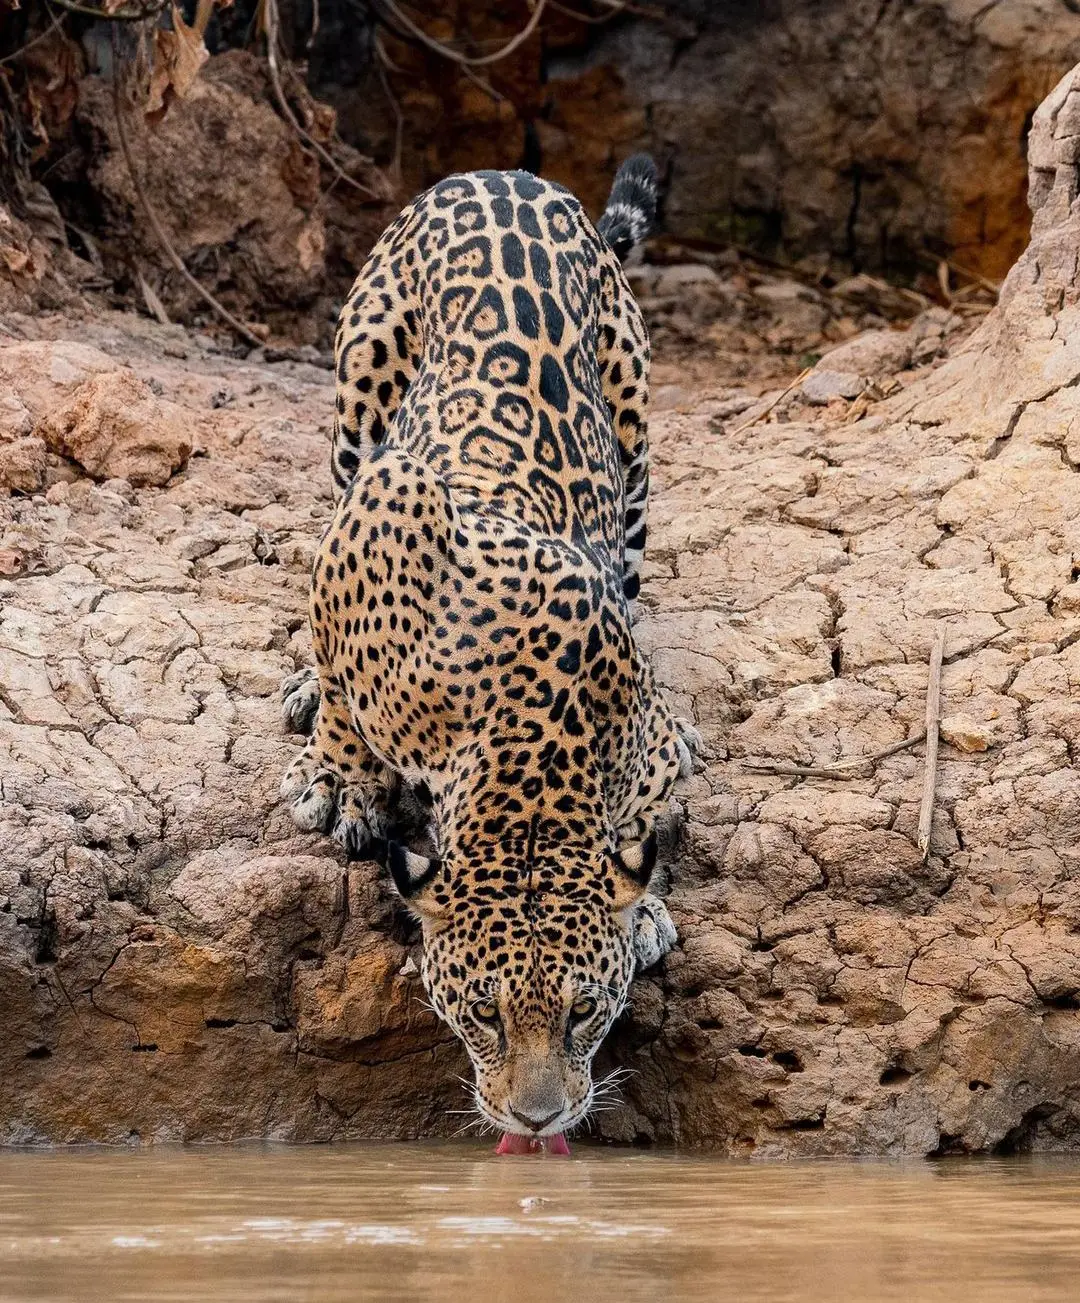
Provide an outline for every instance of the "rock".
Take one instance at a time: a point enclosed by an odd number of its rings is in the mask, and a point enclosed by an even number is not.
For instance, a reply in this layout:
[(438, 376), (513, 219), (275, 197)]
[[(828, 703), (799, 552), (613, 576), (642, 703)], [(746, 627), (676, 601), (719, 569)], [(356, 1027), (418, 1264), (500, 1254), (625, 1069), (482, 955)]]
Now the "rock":
[[(442, 68), (437, 89), (432, 86), (427, 51), (391, 41), (403, 93), (405, 192), (412, 192), (461, 167), (517, 165), (526, 139), (534, 142), (546, 174), (576, 190), (594, 214), (603, 207), (616, 162), (638, 148), (651, 149), (665, 165), (665, 229), (676, 238), (735, 243), (790, 260), (806, 255), (907, 276), (931, 247), (997, 281), (1024, 248), (1026, 227), (1024, 152), (1016, 147), (1048, 85), (1080, 58), (1080, 36), (1070, 0), (941, 0), (915, 5), (866, 0), (786, 0), (743, 6), (683, 0), (658, 22), (653, 14), (624, 11), (616, 24), (553, 23), (490, 72), (500, 97), (497, 106), (461, 73)], [(378, 121), (379, 83), (374, 70), (364, 68), (366, 31), (339, 21), (334, 35), (353, 74), (345, 87), (332, 59), (323, 66), (343, 123), (360, 123), (358, 134), (383, 140), (385, 155), (393, 153), (394, 123), (389, 111)], [(510, 33), (499, 5), (475, 4), (453, 21), (481, 49), (504, 42)]]
[(817, 365), (815, 373), (823, 370), (852, 374), (871, 381), (879, 377), (891, 376), (906, 369), (911, 364), (914, 342), (908, 331), (882, 329), (865, 331), (831, 350)]
[(949, 715), (940, 721), (940, 731), (942, 740), (964, 752), (985, 752), (991, 744), (991, 734), (985, 726), (979, 724), (968, 714), (962, 712)]
[(0, 489), (32, 492), (45, 486), (48, 450), (40, 428), (43, 419), (90, 378), (116, 369), (116, 361), (100, 350), (71, 340), (0, 342)]
[(685, 294), (718, 293), (722, 292), (722, 282), (716, 271), (705, 265), (693, 263), (664, 266), (659, 269), (653, 280), (651, 292), (658, 296), (679, 296)]
[(32, 492), (43, 486), (47, 461), (45, 443), (37, 437), (4, 439), (0, 435), (0, 489)]
[(256, 559), (250, 545), (231, 543), (217, 549), (206, 559), (205, 563), (208, 569), (224, 572), (234, 570), (251, 563)]
[[(135, 157), (154, 156), (143, 183), (180, 256), (189, 259), (212, 247), (216, 256), (199, 269), (202, 282), (244, 320), (255, 318), (258, 332), (309, 333), (309, 344), (327, 329), (326, 314), (315, 306), (324, 294), (344, 295), (351, 278), (346, 270), (331, 286), (327, 254), (358, 266), (360, 249), (370, 244), (392, 213), (377, 202), (387, 187), (368, 160), (339, 142), (334, 153), (375, 202), (358, 205), (351, 186), (341, 204), (322, 195), (319, 161), (277, 111), (264, 64), (245, 50), (229, 50), (209, 60), (185, 96), (152, 126), (134, 114), (128, 128)], [(80, 133), (96, 141), (86, 179), (102, 212), (102, 228), (95, 233), (107, 271), (122, 269), (136, 259), (174, 320), (189, 319), (206, 311), (204, 302), (176, 275), (141, 212), (119, 145), (108, 78), (87, 75), (79, 85), (77, 124)], [(321, 141), (328, 138), (334, 111), (309, 99), (300, 113)], [(182, 359), (195, 343), (176, 339), (164, 351)]]
[(801, 396), (810, 404), (822, 406), (838, 399), (851, 400), (857, 397), (866, 386), (866, 382), (862, 376), (853, 372), (843, 372), (830, 369), (815, 369), (803, 382), (800, 388)]
[(156, 398), (151, 390), (130, 371), (119, 370), (97, 375), (78, 387), (67, 404), (51, 413), (35, 428), (50, 449), (70, 458), (97, 478), (121, 477), (134, 485), (163, 484), (186, 463), (191, 451), (191, 418), (183, 409)]
[[(1015, 146), (1049, 82), (1080, 58), (1080, 34), (1073, 14), (1055, 0), (1007, 0), (984, 7), (969, 0), (944, 0), (921, 6), (879, 4), (877, 0), (784, 0), (777, 5), (745, 7), (734, 19), (729, 6), (691, 3), (667, 24), (635, 17), (597, 31), (583, 59), (578, 44), (562, 58), (546, 45), (544, 166), (570, 185), (582, 181), (584, 156), (602, 164), (588, 197), (598, 211), (609, 179), (608, 162), (635, 148), (650, 148), (671, 162), (664, 220), (670, 234), (755, 245), (772, 254), (779, 243), (789, 258), (825, 252), (868, 269), (915, 264), (927, 243), (950, 250), (959, 263), (999, 280), (1024, 247), (1024, 159)], [(462, 129), (453, 115), (434, 129), (445, 137)], [(574, 129), (555, 134), (563, 121)]]

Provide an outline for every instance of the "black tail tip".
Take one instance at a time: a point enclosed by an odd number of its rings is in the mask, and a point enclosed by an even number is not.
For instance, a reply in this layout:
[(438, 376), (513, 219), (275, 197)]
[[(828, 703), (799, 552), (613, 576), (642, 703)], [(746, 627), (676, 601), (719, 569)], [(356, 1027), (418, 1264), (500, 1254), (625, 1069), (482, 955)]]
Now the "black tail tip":
[(606, 207), (597, 228), (621, 260), (651, 232), (655, 221), (659, 191), (659, 174), (655, 161), (647, 154), (639, 153), (625, 160), (618, 169)]

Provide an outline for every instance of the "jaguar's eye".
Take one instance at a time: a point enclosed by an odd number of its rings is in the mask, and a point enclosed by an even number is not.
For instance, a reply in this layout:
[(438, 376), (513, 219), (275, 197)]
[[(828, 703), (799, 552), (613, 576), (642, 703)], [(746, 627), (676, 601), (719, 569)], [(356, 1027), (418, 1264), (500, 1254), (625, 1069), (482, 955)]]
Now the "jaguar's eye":
[(472, 1011), (477, 1020), (486, 1025), (496, 1025), (499, 1020), (499, 1013), (497, 1005), (492, 1001), (480, 1001), (472, 1006)]
[(581, 997), (572, 1004), (571, 1009), (571, 1015), (574, 1021), (581, 1022), (587, 1019), (595, 1012), (597, 1005), (595, 999), (588, 997)]

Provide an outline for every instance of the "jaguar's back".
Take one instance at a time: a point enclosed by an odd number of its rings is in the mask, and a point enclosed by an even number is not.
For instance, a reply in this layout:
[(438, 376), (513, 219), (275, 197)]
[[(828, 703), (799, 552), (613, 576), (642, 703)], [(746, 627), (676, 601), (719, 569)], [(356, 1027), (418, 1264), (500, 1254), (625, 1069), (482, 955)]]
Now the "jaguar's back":
[[(589, 542), (618, 570), (633, 593), (644, 542), (648, 452), (645, 434), (649, 354), (647, 332), (616, 255), (568, 190), (524, 172), (480, 172), (448, 178), (417, 198), (385, 232), (359, 277), (342, 315), (337, 342), (338, 393), (333, 466), (336, 487), (344, 491), (369, 447), (383, 443), (418, 455), (443, 478), (461, 506), (496, 510), (551, 537)], [(615, 243), (630, 241), (655, 201), (655, 173), (649, 160), (637, 159), (624, 166), (604, 220)]]

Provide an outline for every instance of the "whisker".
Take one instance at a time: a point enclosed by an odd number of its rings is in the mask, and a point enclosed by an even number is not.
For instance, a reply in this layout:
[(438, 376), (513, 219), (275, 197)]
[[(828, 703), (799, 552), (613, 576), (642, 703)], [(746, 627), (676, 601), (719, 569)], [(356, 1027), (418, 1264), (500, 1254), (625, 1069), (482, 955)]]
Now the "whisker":
[[(453, 1133), (452, 1138), (456, 1138), (466, 1133), (471, 1129), (480, 1125), (485, 1120), (481, 1119), (474, 1119), (466, 1123)], [(483, 1135), (483, 1132), (478, 1133)]]
[(641, 1075), (635, 1070), (623, 1067), (617, 1067), (607, 1074), (595, 1084), (599, 1088), (609, 1084), (616, 1084), (621, 1083), (634, 1076)]

